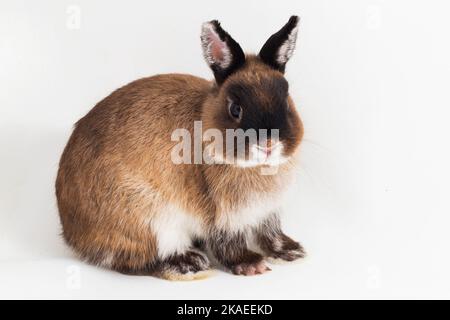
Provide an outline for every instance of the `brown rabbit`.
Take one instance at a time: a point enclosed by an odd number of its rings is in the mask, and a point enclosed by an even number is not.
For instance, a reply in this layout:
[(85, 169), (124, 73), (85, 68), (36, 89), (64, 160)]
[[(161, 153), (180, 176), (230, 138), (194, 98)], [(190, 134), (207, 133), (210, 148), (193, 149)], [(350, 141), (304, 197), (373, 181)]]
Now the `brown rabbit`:
[[(159, 75), (135, 81), (117, 90), (100, 102), (84, 117), (78, 121), (62, 156), (56, 183), (56, 192), (65, 241), (83, 259), (94, 264), (129, 274), (147, 274), (169, 279), (195, 279), (203, 277), (211, 266), (206, 251), (228, 270), (236, 274), (249, 275), (258, 274), (270, 270), (265, 263), (265, 258), (276, 258), (289, 261), (305, 256), (302, 247), (282, 232), (278, 215), (279, 199), (293, 173), (296, 152), (303, 134), (303, 126), (288, 92), (288, 84), (283, 75), (286, 63), (292, 55), (295, 45), (299, 19), (294, 15), (283, 28), (269, 38), (258, 55), (245, 55), (238, 43), (215, 21), (203, 23), (201, 38), (204, 55), (215, 76), (215, 82), (189, 75), (175, 74)], [(245, 153), (231, 159), (218, 153), (212, 155), (213, 163), (174, 163), (172, 156), (178, 142), (173, 140), (173, 132), (181, 128), (193, 135), (195, 121), (201, 121), (203, 130), (217, 129), (224, 133), (229, 129), (277, 129), (278, 137), (268, 135), (262, 147), (263, 138), (258, 136), (257, 144), (245, 143)], [(249, 157), (255, 146), (264, 156), (264, 161), (255, 161)], [(261, 168), (276, 167), (274, 174), (263, 174)], [(250, 243), (256, 244), (255, 252), (250, 249)], [(199, 151), (194, 147), (189, 156)]]

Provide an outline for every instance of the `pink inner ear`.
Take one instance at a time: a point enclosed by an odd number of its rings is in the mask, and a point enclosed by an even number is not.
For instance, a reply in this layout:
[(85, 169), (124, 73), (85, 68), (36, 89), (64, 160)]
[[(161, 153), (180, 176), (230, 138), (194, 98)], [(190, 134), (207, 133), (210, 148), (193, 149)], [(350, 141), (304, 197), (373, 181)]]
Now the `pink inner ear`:
[(225, 48), (226, 50), (226, 44), (219, 37), (216, 33), (211, 30), (209, 30), (207, 35), (210, 43), (210, 47), (209, 49), (212, 60), (220, 64), (222, 63), (225, 58), (224, 53)]

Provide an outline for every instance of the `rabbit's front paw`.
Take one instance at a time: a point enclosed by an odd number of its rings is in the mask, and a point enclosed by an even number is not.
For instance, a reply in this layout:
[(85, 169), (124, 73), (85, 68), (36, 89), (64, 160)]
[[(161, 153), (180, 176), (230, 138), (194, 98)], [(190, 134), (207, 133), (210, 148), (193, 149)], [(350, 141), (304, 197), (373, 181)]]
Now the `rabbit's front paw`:
[(244, 258), (240, 262), (233, 264), (230, 268), (233, 274), (238, 275), (245, 275), (245, 276), (262, 274), (268, 271), (272, 270), (268, 267), (267, 267), (262, 256), (256, 253), (249, 251), (241, 258)]
[(262, 262), (254, 263), (244, 263), (238, 264), (232, 267), (232, 272), (237, 275), (245, 275), (245, 276), (262, 274), (268, 271), (272, 271), (269, 267), (265, 265), (264, 261), (260, 261)]
[(303, 247), (299, 243), (284, 235), (281, 239), (275, 239), (273, 244), (270, 248), (266, 248), (266, 253), (269, 258), (277, 260), (280, 259), (286, 261), (293, 261), (306, 256), (306, 253)]
[(193, 250), (189, 250), (184, 253), (179, 255), (175, 255), (166, 260), (161, 263), (160, 272), (160, 277), (170, 280), (193, 280), (205, 278), (210, 275), (210, 263), (208, 259), (205, 254), (199, 251)]

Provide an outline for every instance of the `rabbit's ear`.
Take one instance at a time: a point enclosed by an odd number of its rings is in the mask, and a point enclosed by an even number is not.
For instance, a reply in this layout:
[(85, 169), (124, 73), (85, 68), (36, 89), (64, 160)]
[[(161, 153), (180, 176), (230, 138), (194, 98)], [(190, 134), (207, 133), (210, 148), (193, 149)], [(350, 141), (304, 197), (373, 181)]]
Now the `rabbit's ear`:
[(259, 56), (263, 62), (278, 70), (284, 74), (285, 66), (287, 62), (291, 57), (295, 48), (298, 30), (299, 16), (291, 16), (288, 22), (276, 33), (271, 36), (266, 42), (260, 51)]
[(220, 25), (220, 23), (216, 20), (206, 22), (202, 25), (201, 40), (203, 52), (206, 61), (212, 70), (214, 74), (217, 83), (220, 84), (231, 74), (245, 63), (245, 55), (240, 46)]

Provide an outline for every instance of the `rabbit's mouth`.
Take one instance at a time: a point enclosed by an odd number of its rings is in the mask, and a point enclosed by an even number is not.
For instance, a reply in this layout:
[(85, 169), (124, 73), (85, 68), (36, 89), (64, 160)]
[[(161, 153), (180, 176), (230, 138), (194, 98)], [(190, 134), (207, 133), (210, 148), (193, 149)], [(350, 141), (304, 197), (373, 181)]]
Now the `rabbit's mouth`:
[(283, 154), (284, 149), (283, 142), (278, 141), (267, 144), (254, 144), (250, 147), (246, 158), (236, 158), (236, 165), (240, 167), (250, 167), (262, 165), (277, 166), (282, 164), (288, 161), (288, 158)]
[(228, 164), (243, 168), (248, 168), (260, 166), (270, 166), (275, 167), (287, 162), (290, 158), (284, 154), (284, 147), (283, 142), (277, 141), (268, 145), (266, 144), (252, 144), (251, 146), (247, 146), (245, 152), (241, 154), (234, 152), (236, 150), (231, 150), (231, 152), (225, 152), (225, 156), (221, 154), (215, 154), (213, 157), (215, 163)]

